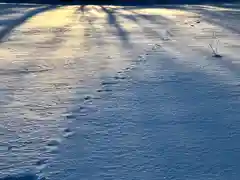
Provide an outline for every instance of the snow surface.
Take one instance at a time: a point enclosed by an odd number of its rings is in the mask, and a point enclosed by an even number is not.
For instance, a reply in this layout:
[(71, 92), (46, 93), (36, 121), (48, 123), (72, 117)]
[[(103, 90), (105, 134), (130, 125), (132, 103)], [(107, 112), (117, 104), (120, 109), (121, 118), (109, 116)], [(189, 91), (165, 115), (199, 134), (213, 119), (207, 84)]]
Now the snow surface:
[[(238, 4), (210, 5), (135, 7), (109, 6), (64, 6), (0, 4), (0, 166), (0, 180), (31, 180), (35, 179), (66, 180), (98, 180), (102, 179), (155, 180), (238, 180), (240, 176), (240, 143), (240, 60), (239, 56), (240, 44), (240, 10)], [(213, 57), (210, 45), (217, 49), (222, 58)]]

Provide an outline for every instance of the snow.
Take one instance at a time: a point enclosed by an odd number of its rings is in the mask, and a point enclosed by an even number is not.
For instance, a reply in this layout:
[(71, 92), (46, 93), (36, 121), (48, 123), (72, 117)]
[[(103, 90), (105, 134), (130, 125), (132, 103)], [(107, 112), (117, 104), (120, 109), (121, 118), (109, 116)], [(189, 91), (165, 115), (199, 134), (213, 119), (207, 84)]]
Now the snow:
[[(0, 139), (0, 180), (64, 179), (68, 180), (89, 179), (142, 179), (146, 180), (169, 179), (180, 180), (193, 179), (204, 180), (208, 179), (235, 180), (240, 176), (239, 150), (240, 126), (240, 61), (239, 57), (240, 37), (240, 13), (238, 4), (154, 6), (150, 7), (96, 6), (65, 6), (17, 4), (0, 4)], [(217, 48), (221, 58), (214, 58), (210, 46)]]

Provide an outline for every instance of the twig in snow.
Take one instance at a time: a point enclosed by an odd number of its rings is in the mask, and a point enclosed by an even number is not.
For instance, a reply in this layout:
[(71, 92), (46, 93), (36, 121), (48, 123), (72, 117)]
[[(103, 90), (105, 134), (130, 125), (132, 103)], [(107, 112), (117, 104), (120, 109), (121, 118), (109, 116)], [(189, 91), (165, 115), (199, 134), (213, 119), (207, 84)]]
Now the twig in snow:
[[(214, 47), (214, 40), (213, 43), (209, 44), (209, 48), (210, 47), (212, 51), (213, 57), (217, 58), (221, 58), (222, 57), (218, 52), (218, 50), (219, 40), (216, 40), (216, 44)], [(213, 33), (213, 39), (216, 39), (216, 36), (214, 32)]]

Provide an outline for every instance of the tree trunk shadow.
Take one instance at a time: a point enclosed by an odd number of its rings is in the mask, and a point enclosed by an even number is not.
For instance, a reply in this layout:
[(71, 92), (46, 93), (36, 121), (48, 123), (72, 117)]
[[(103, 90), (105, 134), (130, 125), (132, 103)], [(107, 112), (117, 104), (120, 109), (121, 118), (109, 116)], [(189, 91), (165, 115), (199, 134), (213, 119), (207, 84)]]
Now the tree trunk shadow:
[(107, 15), (108, 20), (107, 20), (110, 27), (114, 27), (116, 29), (118, 37), (119, 37), (122, 42), (125, 48), (126, 47), (131, 47), (131, 45), (129, 41), (129, 34), (121, 25), (118, 21), (116, 15), (114, 14), (114, 10), (103, 7), (105, 6), (100, 6), (104, 13), (105, 12)]

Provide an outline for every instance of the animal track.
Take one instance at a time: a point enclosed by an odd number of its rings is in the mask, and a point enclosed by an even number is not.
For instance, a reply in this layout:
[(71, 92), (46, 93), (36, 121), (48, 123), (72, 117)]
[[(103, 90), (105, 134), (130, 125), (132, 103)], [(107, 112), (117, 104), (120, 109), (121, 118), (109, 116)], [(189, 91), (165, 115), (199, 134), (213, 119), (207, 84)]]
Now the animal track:
[(7, 149), (9, 150), (7, 151), (11, 151), (13, 148), (13, 146), (9, 145)]
[(47, 165), (47, 159), (41, 159), (37, 161), (35, 165), (36, 165), (36, 168), (40, 171), (42, 171)]
[(63, 135), (64, 138), (68, 138), (74, 135), (76, 133), (72, 132), (68, 132)]
[(48, 143), (47, 145), (50, 146), (58, 146), (61, 142), (61, 140), (59, 139), (51, 139)]
[(55, 153), (58, 152), (58, 147), (61, 143), (61, 140), (59, 139), (50, 139), (46, 146), (46, 151), (51, 153)]
[(92, 97), (88, 95), (84, 97), (84, 100), (87, 101), (92, 99)]
[(103, 82), (100, 84), (104, 86), (107, 85), (113, 85), (118, 83), (119, 82), (112, 81), (108, 81), (107, 82)]
[(70, 128), (66, 128), (62, 131), (64, 131), (64, 133), (68, 133), (72, 131), (71, 130)]
[(63, 117), (70, 120), (71, 119), (75, 119), (76, 118), (75, 115), (74, 115), (70, 112), (66, 112), (68, 113), (63, 113), (62, 116)]
[(38, 166), (40, 166), (46, 163), (46, 159), (41, 159), (37, 161), (36, 164)]
[(97, 92), (111, 92), (113, 90), (109, 89), (98, 89)]
[(126, 77), (120, 76), (114, 76), (114, 79), (118, 80), (122, 80), (127, 78)]
[(75, 134), (70, 128), (66, 128), (62, 131), (64, 132), (63, 137), (66, 138), (73, 136)]
[(46, 148), (46, 152), (51, 153), (57, 153), (59, 149), (58, 150), (58, 146), (47, 146)]

